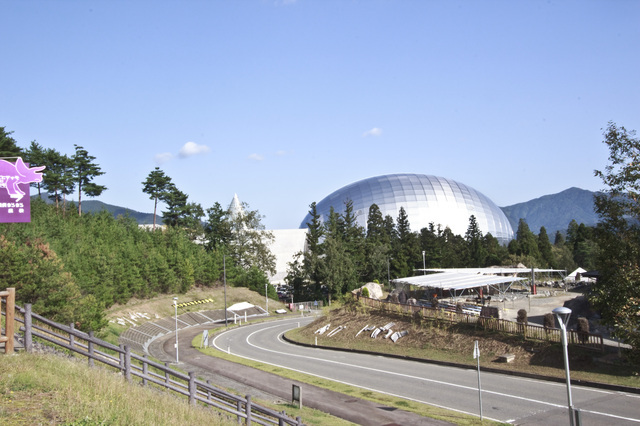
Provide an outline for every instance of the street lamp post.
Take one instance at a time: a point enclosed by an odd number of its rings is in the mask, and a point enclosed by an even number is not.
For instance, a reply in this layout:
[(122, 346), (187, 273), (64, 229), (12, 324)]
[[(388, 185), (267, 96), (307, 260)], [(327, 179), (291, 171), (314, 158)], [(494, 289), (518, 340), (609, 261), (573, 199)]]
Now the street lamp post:
[(223, 254), (223, 273), (224, 293), (224, 302), (225, 322), (225, 327), (229, 326), (228, 325), (227, 312), (227, 302), (226, 281), (226, 255)]
[(426, 266), (425, 255), (425, 251), (422, 251), (423, 263), (423, 275), (426, 275)]
[(391, 291), (390, 274), (390, 258), (387, 258), (387, 265), (388, 279), (389, 291)]
[(179, 363), (178, 341), (178, 326), (177, 307), (177, 303), (178, 297), (173, 297), (175, 312), (175, 339), (176, 359), (176, 363)]
[(268, 315), (269, 310), (268, 303), (268, 287), (267, 289), (268, 284), (269, 283), (265, 282), (265, 294), (266, 310)]
[(572, 310), (565, 307), (558, 307), (552, 311), (555, 315), (562, 331), (562, 340), (565, 370), (567, 391), (568, 405), (569, 417), (571, 426), (574, 426), (574, 411), (572, 401), (570, 381), (570, 375), (568, 355), (567, 332), (567, 326)]

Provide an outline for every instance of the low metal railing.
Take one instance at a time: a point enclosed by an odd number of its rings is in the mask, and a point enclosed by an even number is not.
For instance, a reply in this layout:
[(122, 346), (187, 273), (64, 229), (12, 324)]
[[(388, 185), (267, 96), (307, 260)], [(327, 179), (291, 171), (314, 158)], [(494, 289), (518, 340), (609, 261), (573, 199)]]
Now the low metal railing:
[(19, 329), (23, 334), (25, 352), (33, 352), (33, 339), (37, 338), (56, 346), (87, 358), (90, 367), (94, 367), (96, 362), (120, 372), (127, 381), (138, 380), (144, 386), (154, 385), (162, 387), (188, 398), (189, 403), (193, 405), (199, 403), (227, 413), (236, 417), (239, 423), (243, 421), (248, 425), (254, 423), (262, 425), (302, 425), (301, 417), (291, 418), (284, 411), (280, 412), (253, 403), (250, 394), (243, 397), (227, 392), (197, 378), (193, 371), (186, 374), (171, 369), (167, 363), (161, 364), (132, 352), (127, 345), (116, 346), (95, 337), (92, 332), (86, 333), (75, 329), (73, 325), (67, 326), (57, 323), (32, 312), (30, 304), (25, 304), (24, 308), (16, 307), (15, 321), (23, 324)]

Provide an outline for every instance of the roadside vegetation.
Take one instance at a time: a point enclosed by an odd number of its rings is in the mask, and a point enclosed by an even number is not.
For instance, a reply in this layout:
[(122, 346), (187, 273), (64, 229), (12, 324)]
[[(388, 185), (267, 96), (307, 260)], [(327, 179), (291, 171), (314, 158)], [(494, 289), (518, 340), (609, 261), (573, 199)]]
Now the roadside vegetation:
[(54, 355), (30, 354), (23, 353), (15, 356), (3, 356), (0, 365), (0, 424), (9, 425), (61, 424), (70, 425), (182, 425), (193, 424), (226, 425), (235, 424), (235, 420), (220, 416), (217, 412), (199, 407), (192, 407), (185, 400), (161, 391), (128, 383), (120, 376), (108, 370), (97, 368), (91, 369), (79, 361)]

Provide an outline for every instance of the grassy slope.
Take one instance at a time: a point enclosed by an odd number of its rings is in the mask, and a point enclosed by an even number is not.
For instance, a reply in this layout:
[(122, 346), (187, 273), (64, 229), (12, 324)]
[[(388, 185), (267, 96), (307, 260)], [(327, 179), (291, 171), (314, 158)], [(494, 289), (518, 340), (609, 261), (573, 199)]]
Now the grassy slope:
[[(0, 359), (0, 425), (58, 423), (83, 425), (114, 424), (140, 425), (157, 424), (168, 425), (199, 424), (231, 424), (225, 417), (213, 415), (211, 410), (190, 410), (186, 401), (171, 394), (149, 390), (127, 384), (118, 374), (100, 369), (88, 369), (83, 362), (78, 363), (52, 355), (39, 355), (20, 354)], [(107, 315), (110, 319), (131, 318), (131, 314), (144, 313), (151, 319), (174, 316), (173, 295), (163, 295), (149, 300), (132, 300), (125, 305), (112, 307)], [(305, 407), (301, 409), (289, 403), (280, 404), (254, 399), (255, 403), (280, 411), (285, 410), (288, 414), (301, 417), (306, 424), (321, 425), (345, 425), (350, 423), (316, 410)], [(196, 288), (179, 297), (179, 302), (183, 302), (213, 298), (214, 302), (179, 309), (179, 313), (208, 309), (224, 309), (224, 287), (212, 288)], [(265, 307), (265, 297), (244, 288), (227, 287), (227, 306), (244, 301)], [(117, 345), (117, 336), (128, 327), (112, 322), (101, 337)], [(270, 311), (284, 307), (280, 302), (269, 300)], [(146, 320), (138, 316), (133, 322), (140, 323)]]
[(0, 365), (0, 424), (7, 425), (50, 424), (83, 425), (135, 425), (236, 424), (231, 419), (219, 416), (210, 410), (199, 407), (191, 407), (185, 400), (166, 393), (128, 383), (120, 376), (110, 371), (99, 368), (90, 369), (83, 363), (53, 355), (23, 354), (8, 356), (2, 355)]

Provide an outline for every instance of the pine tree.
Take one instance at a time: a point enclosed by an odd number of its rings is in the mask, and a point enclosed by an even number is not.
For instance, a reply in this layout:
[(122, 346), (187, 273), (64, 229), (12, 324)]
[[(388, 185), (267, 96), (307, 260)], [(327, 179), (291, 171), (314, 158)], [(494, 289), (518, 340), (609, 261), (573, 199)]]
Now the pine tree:
[(172, 182), (170, 177), (169, 177), (157, 166), (153, 171), (151, 171), (144, 182), (142, 182), (143, 186), (143, 192), (149, 195), (150, 199), (154, 200), (153, 227), (155, 230), (156, 225), (157, 205), (169, 188)]
[(484, 267), (487, 255), (483, 242), (483, 235), (478, 225), (475, 215), (471, 215), (469, 219), (469, 225), (465, 234), (465, 239), (468, 245), (469, 261), (467, 262), (467, 266), (472, 267)]
[(0, 127), (0, 158), (4, 158), (19, 157), (22, 153), (22, 149), (17, 146), (17, 142), (10, 135), (14, 132), (7, 132), (4, 127)]
[(104, 174), (99, 166), (93, 162), (96, 158), (88, 154), (87, 150), (80, 146), (74, 144), (75, 150), (75, 154), (71, 157), (72, 163), (72, 175), (78, 187), (78, 214), (82, 215), (82, 195), (83, 191), (88, 197), (95, 197), (100, 195), (107, 187), (93, 183), (94, 178)]

